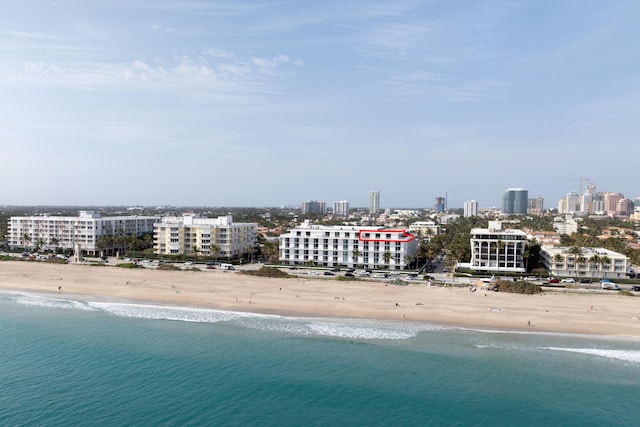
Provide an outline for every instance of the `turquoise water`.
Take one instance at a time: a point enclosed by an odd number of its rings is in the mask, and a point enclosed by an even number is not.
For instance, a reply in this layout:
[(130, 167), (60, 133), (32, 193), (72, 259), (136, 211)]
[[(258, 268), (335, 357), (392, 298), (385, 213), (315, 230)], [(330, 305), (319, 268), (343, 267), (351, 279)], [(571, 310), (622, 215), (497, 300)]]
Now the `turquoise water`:
[(581, 336), (475, 331), (412, 323), (292, 318), (205, 310), (97, 302), (78, 302), (18, 293), (0, 293), (0, 426), (133, 425), (171, 426), (270, 425), (320, 426), (328, 425), (373, 426), (561, 425), (565, 426), (608, 425), (638, 425), (640, 416), (640, 342)]

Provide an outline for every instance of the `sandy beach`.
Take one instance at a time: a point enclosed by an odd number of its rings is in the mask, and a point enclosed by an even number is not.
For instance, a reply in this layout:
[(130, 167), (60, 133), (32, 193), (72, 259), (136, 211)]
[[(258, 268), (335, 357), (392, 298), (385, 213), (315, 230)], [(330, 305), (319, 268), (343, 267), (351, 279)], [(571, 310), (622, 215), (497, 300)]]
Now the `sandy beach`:
[(281, 279), (261, 278), (230, 272), (216, 270), (196, 271), (161, 271), (150, 269), (126, 269), (109, 266), (101, 267), (75, 264), (63, 265), (28, 262), (0, 262), (0, 291), (16, 291), (44, 294), (82, 301), (113, 301), (195, 307), (303, 317), (334, 317), (424, 322), (480, 329), (519, 330), (537, 332), (575, 333), (633, 337), (640, 337), (640, 298), (614, 292), (586, 294), (551, 292), (535, 295), (519, 295), (480, 290), (471, 293), (469, 288), (428, 287), (423, 283), (397, 286), (371, 281), (339, 281), (318, 277)]

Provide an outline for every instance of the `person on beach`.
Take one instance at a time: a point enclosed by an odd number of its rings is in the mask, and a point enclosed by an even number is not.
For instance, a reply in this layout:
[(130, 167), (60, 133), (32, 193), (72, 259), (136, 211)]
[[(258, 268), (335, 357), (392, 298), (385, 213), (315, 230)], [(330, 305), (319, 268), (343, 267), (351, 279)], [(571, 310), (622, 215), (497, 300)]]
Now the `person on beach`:
[(60, 285), (58, 288), (59, 293), (61, 293), (62, 289), (62, 288)]

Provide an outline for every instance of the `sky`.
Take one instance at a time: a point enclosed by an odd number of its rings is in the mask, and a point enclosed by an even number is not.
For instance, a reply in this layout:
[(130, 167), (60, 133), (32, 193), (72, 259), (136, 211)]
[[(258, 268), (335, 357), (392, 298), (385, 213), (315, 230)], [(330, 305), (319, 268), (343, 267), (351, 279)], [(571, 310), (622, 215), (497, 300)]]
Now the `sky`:
[(305, 200), (332, 201), (349, 200), (352, 207), (368, 205), (369, 191), (380, 190), (380, 208), (434, 207), (434, 197), (446, 195), (449, 207), (461, 207), (466, 200), (477, 200), (480, 207), (499, 207), (506, 188), (521, 187), (545, 199), (545, 207), (555, 207), (560, 198), (593, 182), (597, 190), (620, 192), (630, 198), (639, 197), (640, 159), (640, 3), (635, 0), (384, 0), (263, 0), (257, 1), (229, 0), (26, 0), (4, 4), (0, 19), (0, 105), (1, 205), (298, 206)]

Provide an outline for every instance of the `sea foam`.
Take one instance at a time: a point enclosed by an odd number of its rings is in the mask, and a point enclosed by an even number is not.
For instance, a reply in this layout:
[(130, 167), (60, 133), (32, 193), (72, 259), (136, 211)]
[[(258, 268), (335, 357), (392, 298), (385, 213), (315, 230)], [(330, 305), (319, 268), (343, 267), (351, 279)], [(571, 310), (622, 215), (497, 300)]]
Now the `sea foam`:
[(640, 364), (640, 350), (609, 349), (585, 348), (574, 348), (552, 347), (544, 347), (544, 349), (557, 351), (570, 352), (590, 355), (629, 362)]

